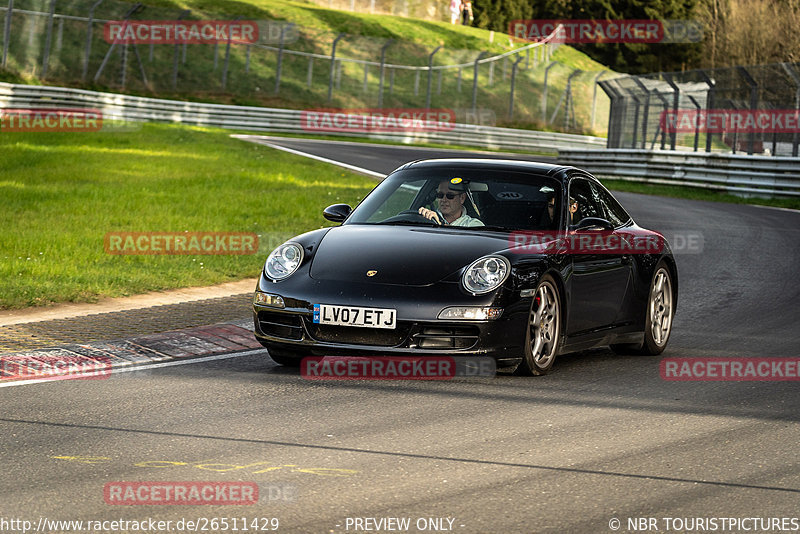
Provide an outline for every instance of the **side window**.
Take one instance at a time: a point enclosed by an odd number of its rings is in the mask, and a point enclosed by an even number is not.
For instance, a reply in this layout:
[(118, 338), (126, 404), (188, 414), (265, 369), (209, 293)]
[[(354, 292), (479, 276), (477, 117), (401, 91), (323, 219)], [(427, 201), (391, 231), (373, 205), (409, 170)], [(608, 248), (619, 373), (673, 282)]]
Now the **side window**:
[(606, 215), (605, 218), (611, 222), (616, 227), (620, 226), (630, 220), (630, 217), (624, 209), (608, 191), (601, 187), (593, 186), (593, 187), (597, 192), (598, 199), (601, 206)]
[[(583, 219), (587, 217), (595, 217), (606, 218), (599, 203), (595, 189), (589, 181), (579, 178), (573, 178), (570, 184), (569, 193), (569, 204), (568, 209), (571, 215), (569, 225), (576, 225)], [(572, 206), (573, 202), (577, 202), (577, 210), (572, 214)]]

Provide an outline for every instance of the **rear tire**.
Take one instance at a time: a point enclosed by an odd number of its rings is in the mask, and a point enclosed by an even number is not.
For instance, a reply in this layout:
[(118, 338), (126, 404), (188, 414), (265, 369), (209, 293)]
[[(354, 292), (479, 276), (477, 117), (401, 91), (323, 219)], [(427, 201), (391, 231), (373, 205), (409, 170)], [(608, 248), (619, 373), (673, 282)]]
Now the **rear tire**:
[(656, 267), (650, 286), (646, 310), (646, 316), (644, 337), (642, 345), (611, 345), (612, 350), (620, 354), (660, 355), (666, 347), (671, 332), (674, 313), (671, 272), (663, 260)]
[(547, 374), (551, 369), (558, 353), (561, 330), (561, 302), (557, 286), (551, 276), (544, 276), (540, 282), (535, 292), (529, 315), (526, 331), (524, 354), (523, 358), (516, 370), (516, 374), (537, 376)]

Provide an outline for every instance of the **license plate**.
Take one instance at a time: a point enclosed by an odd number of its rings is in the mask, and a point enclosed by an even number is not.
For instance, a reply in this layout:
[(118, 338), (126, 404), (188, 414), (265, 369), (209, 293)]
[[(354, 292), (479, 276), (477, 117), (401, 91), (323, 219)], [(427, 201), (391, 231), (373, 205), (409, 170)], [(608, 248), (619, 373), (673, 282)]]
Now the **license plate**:
[(345, 326), (393, 329), (396, 327), (396, 309), (373, 308), (342, 306), (322, 304), (314, 304), (313, 309), (313, 322), (319, 324), (324, 324)]

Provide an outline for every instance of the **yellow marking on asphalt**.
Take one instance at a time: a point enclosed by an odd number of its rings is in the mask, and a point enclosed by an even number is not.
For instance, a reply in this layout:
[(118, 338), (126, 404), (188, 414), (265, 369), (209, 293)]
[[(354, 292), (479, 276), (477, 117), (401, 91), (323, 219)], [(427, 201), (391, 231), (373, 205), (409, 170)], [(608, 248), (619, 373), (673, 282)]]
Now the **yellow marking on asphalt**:
[(95, 464), (103, 462), (113, 460), (109, 457), (91, 456), (54, 456), (50, 458), (79, 462), (77, 463)]

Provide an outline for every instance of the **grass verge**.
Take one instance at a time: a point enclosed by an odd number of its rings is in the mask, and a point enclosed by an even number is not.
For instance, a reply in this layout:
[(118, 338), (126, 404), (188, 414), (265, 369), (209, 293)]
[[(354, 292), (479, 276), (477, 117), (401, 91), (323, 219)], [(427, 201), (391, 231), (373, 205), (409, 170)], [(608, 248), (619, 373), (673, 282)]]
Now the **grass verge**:
[[(354, 204), (375, 185), (375, 181), (331, 166), (230, 138), (230, 131), (149, 124), (136, 133), (7, 133), (0, 136), (3, 167), (0, 177), (0, 196), (3, 200), (0, 225), (0, 308), (6, 309), (45, 305), (57, 302), (91, 302), (101, 297), (125, 296), (154, 290), (207, 285), (257, 276), (267, 252), (288, 237), (326, 224), (320, 212), (327, 205), (339, 202)], [(252, 232), (260, 235), (258, 255), (113, 255), (105, 253), (104, 238), (108, 232)]]

